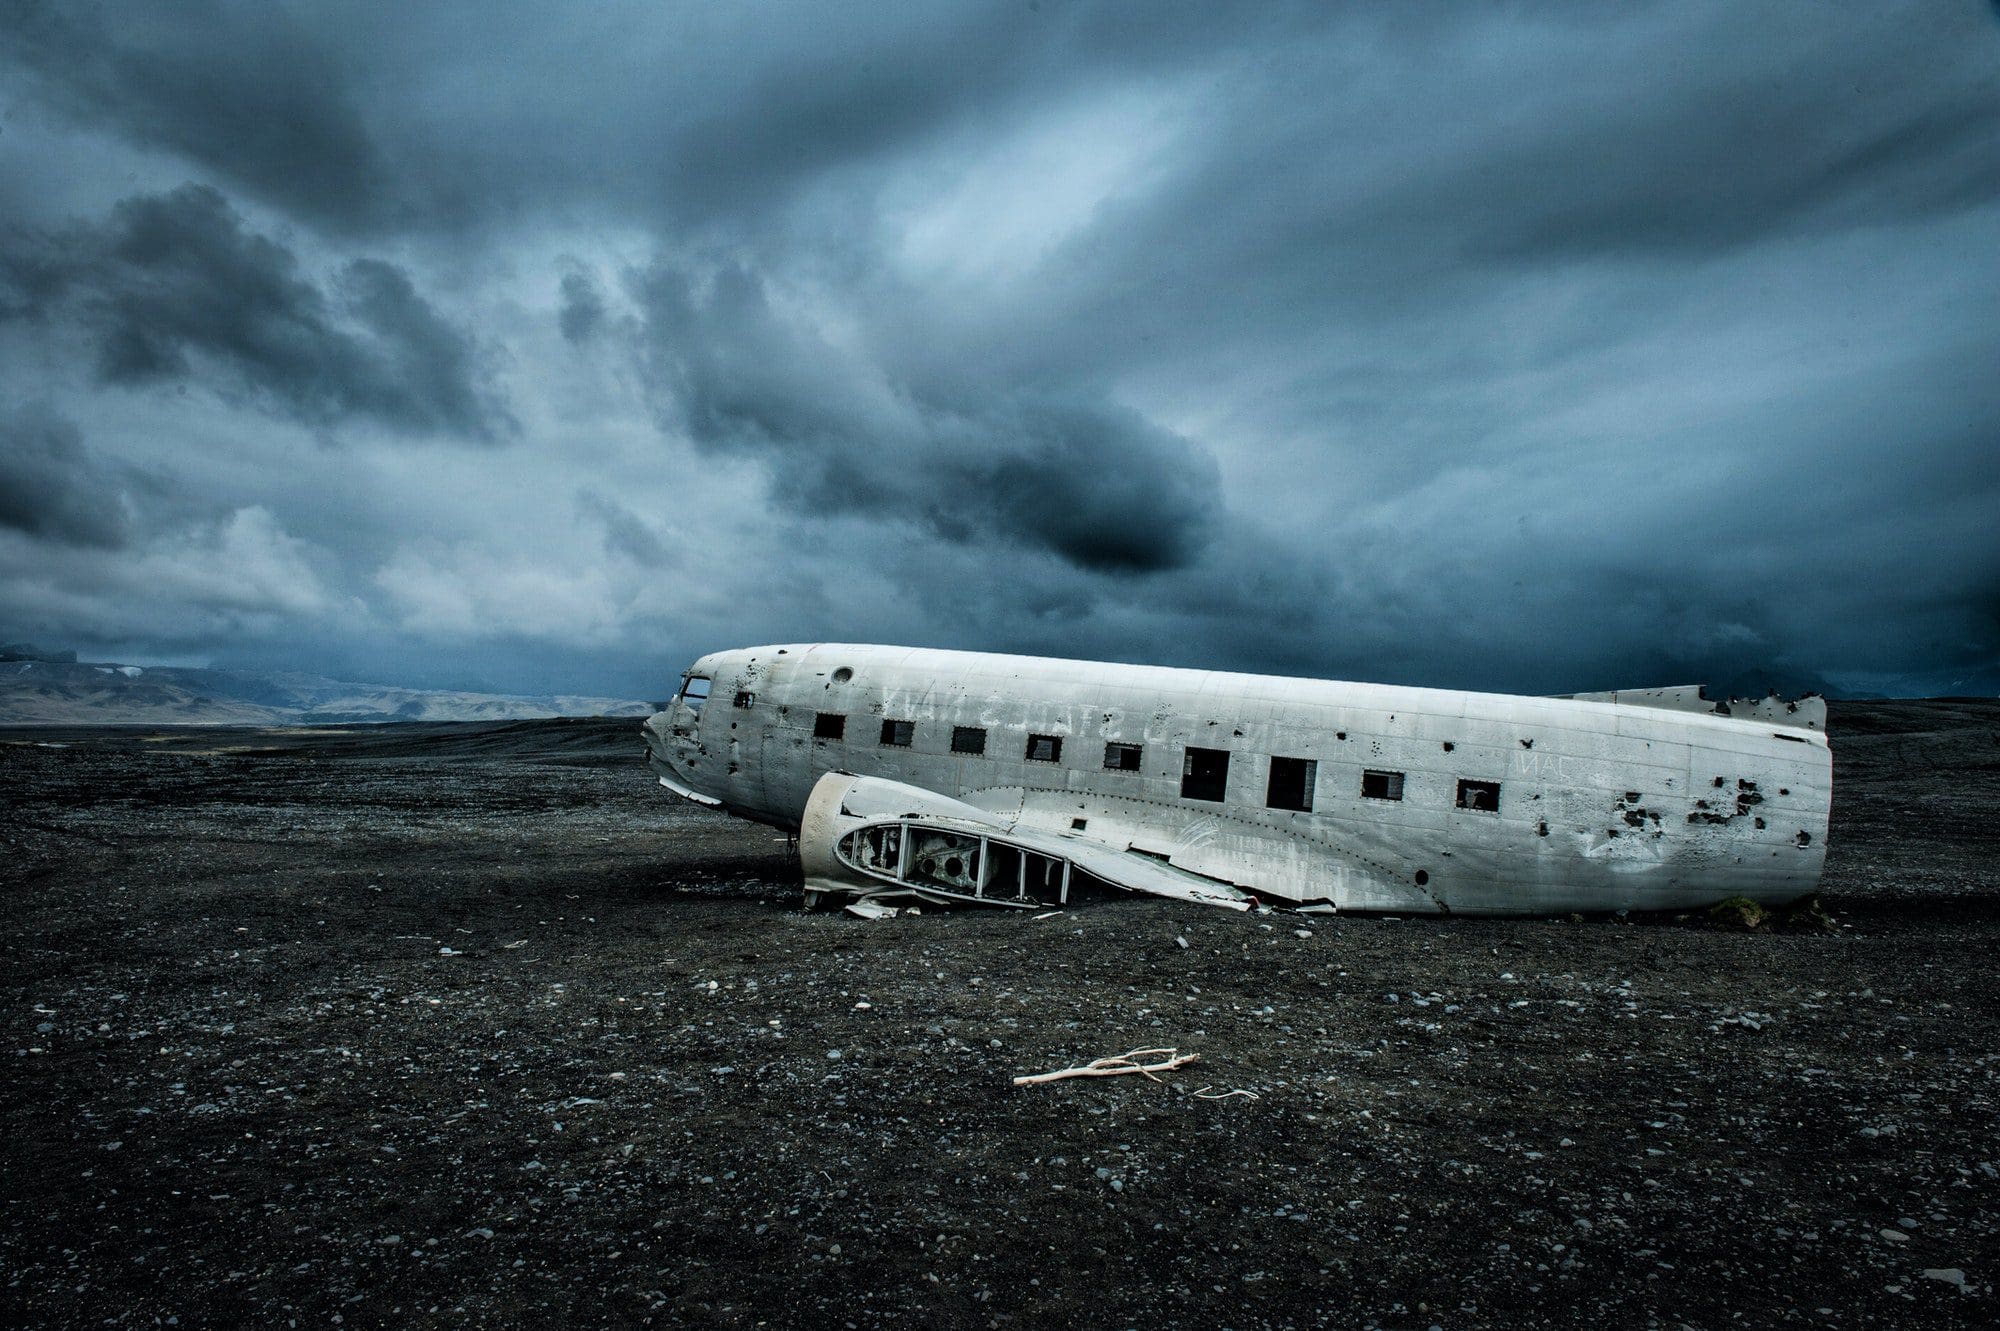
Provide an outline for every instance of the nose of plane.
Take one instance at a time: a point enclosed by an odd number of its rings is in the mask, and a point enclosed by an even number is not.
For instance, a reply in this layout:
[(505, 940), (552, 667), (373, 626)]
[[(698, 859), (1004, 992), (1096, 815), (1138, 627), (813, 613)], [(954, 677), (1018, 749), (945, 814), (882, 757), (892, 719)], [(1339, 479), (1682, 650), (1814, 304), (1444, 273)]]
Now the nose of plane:
[(642, 724), (642, 734), (651, 758), (657, 762), (665, 763), (671, 760), (670, 731), (670, 713), (673, 704), (669, 703), (669, 709), (653, 714)]
[(699, 784), (693, 760), (699, 744), (699, 724), (718, 674), (718, 662), (713, 655), (698, 660), (684, 672), (675, 693), (662, 710), (648, 719), (642, 728), (650, 762), (656, 773), (678, 789), (694, 790)]

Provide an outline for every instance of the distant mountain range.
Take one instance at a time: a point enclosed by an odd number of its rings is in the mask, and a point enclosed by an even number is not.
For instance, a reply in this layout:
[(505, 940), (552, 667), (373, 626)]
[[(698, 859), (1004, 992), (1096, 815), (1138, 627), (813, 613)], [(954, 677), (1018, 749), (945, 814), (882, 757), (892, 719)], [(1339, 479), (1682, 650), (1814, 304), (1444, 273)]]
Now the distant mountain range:
[(566, 716), (645, 717), (656, 709), (639, 700), (571, 695), (525, 696), (403, 688), (342, 681), (303, 673), (272, 673), (77, 662), (73, 653), (42, 652), (16, 645), (0, 651), (0, 724), (275, 725), (415, 721), (494, 721)]

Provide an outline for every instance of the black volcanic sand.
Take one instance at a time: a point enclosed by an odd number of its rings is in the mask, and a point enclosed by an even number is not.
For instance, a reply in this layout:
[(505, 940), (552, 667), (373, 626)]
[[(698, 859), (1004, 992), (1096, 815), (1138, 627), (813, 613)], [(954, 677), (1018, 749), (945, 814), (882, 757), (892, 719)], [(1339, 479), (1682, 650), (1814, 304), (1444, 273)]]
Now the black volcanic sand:
[[(1036, 920), (1005, 912), (936, 912), (873, 923), (797, 909), (795, 864), (776, 833), (671, 803), (643, 770), (634, 722), (271, 731), (0, 732), (0, 888), (6, 895), (3, 1263), (12, 1325), (631, 1324), (825, 1326), (1993, 1326), (2000, 1278), (2000, 703), (1839, 705), (1833, 723), (1838, 771), (1826, 899), (1836, 930), (1727, 931), (1701, 919), (1502, 921), (1249, 916), (1129, 899)], [(1201, 1055), (1164, 1085), (1133, 1077), (1014, 1089), (1009, 1078), (1143, 1045)]]

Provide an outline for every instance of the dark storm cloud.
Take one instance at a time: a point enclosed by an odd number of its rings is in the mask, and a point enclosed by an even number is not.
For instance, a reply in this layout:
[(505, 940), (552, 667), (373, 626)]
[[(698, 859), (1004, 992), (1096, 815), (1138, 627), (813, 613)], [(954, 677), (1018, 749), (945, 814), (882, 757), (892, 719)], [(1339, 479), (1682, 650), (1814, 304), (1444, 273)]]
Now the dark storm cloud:
[[(378, 606), (388, 568), (412, 619), (482, 625), (481, 671), (528, 659), (536, 626), (656, 616), (602, 651), (638, 659), (742, 637), (877, 634), (934, 643), (1548, 691), (1704, 678), (1907, 688), (1977, 676), (2000, 655), (1995, 301), (2000, 210), (2000, 26), (1991, 7), (1945, 1), (1823, 12), (1713, 0), (1627, 5), (1186, 6), (1089, 4), (543, 6), (13, 6), (0, 13), (0, 71), (12, 116), (0, 145), (0, 194), (26, 227), (0, 240), (0, 338), (25, 379), (37, 374), (105, 456), (198, 453), (245, 402), (339, 439), (358, 426), (525, 441), (507, 454), (426, 454), (434, 495), (355, 448), (306, 495), (220, 463), (204, 481), (231, 510), (270, 501), (272, 550), (297, 536), (348, 577), (329, 604)], [(144, 428), (90, 382), (207, 382), (225, 400), (149, 397)], [(379, 656), (409, 662), (428, 649), (385, 634)], [(820, 584), (824, 541), (839, 539), (842, 577)], [(546, 523), (548, 495), (575, 497), (570, 522)]]
[[(1473, 245), (1502, 254), (1566, 250), (1629, 251), (1660, 248), (1688, 252), (1744, 243), (1775, 232), (1808, 232), (1903, 222), (1976, 207), (2000, 198), (2000, 106), (1989, 81), (1970, 68), (1944, 73), (1928, 102), (1911, 106), (1907, 88), (1930, 53), (1906, 48), (1889, 52), (1847, 52), (1837, 65), (1751, 86), (1740, 69), (1689, 81), (1682, 91), (1705, 114), (1692, 124), (1649, 107), (1591, 119), (1536, 137), (1497, 144), (1486, 175), (1514, 215), (1505, 230)], [(1545, 186), (1574, 164), (1587, 164), (1589, 188), (1550, 192)]]
[(1200, 555), (1218, 507), (1219, 472), (1213, 460), (1193, 444), (1100, 397), (969, 380), (931, 381), (836, 348), (799, 315), (780, 313), (762, 279), (737, 264), (724, 268), (702, 287), (685, 271), (662, 264), (637, 277), (637, 293), (647, 316), (648, 364), (668, 415), (705, 449), (750, 451), (772, 467), (780, 499), (802, 512), (859, 513), (887, 521), (919, 524), (948, 542), (992, 542), (1054, 552), (1075, 566), (1110, 573), (1141, 573), (1177, 567)]
[(739, 8), (605, 3), (580, 12), (503, 2), (394, 11), (207, 0), (191, 10), (25, 2), (0, 14), (12, 57), (55, 110), (133, 142), (173, 154), (269, 203), (336, 232), (482, 225), (502, 213), (549, 210), (580, 194), (664, 219), (696, 224), (776, 207), (804, 183), (892, 160), (964, 120), (1006, 116), (1091, 66), (1109, 74), (1208, 57), (1275, 21), (1197, 4), (1154, 5), (1143, 23), (1117, 7), (975, 3), (902, 10), (782, 3)]
[(573, 345), (580, 345), (589, 341), (602, 328), (606, 315), (603, 298), (595, 283), (584, 273), (573, 272), (563, 275), (560, 284), (561, 305), (558, 316), (560, 329), (565, 339)]
[(82, 223), (56, 233), (13, 232), (0, 242), (0, 277), (7, 279), (5, 309), (19, 317), (74, 315), (90, 333), (101, 378), (116, 385), (215, 377), (222, 386), (310, 425), (329, 426), (358, 416), (406, 432), (450, 434), (490, 441), (505, 433), (511, 421), (483, 380), (475, 346), (419, 296), (405, 271), (377, 259), (356, 259), (341, 267), (331, 295), (308, 277), (290, 248), (251, 230), (215, 189), (191, 184), (166, 194), (137, 196), (118, 203), (106, 225)]
[(0, 417), (0, 525), (46, 541), (89, 547), (118, 548), (130, 543), (133, 526), (129, 503), (118, 477), (88, 451), (76, 426), (42, 407), (27, 407)]
[(606, 550), (648, 568), (661, 568), (675, 562), (667, 543), (651, 524), (623, 504), (594, 490), (585, 489), (577, 495), (578, 511), (602, 526)]
[(375, 337), (371, 354), (343, 356), (346, 383), (333, 397), (347, 410), (413, 429), (428, 429), (491, 440), (512, 430), (514, 423), (484, 384), (478, 351), (469, 335), (447, 321), (417, 292), (406, 271), (378, 259), (357, 259), (346, 265), (339, 277), (339, 291), (350, 314)]
[(281, 205), (317, 219), (356, 223), (378, 212), (386, 201), (381, 163), (361, 124), (351, 85), (322, 36), (307, 32), (277, 5), (100, 6), (23, 0), (0, 11), (0, 27), (15, 60), (32, 72), (54, 106), (132, 142), (166, 150), (215, 169)]

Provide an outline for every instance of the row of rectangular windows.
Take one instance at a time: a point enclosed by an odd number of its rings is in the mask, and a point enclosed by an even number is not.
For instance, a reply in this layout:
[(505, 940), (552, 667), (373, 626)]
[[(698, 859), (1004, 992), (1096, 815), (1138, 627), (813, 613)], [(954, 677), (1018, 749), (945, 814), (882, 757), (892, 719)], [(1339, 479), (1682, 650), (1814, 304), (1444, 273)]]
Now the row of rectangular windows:
[[(1305, 812), (1312, 811), (1317, 778), (1317, 760), (1273, 755), (1266, 794), (1266, 807)], [(1231, 751), (1188, 746), (1184, 751), (1181, 792), (1183, 798), (1212, 802), (1224, 802)], [(1499, 783), (1460, 778), (1456, 790), (1456, 807), (1491, 812), (1499, 811)], [(1404, 798), (1405, 772), (1367, 769), (1361, 774), (1362, 797), (1397, 802)], [(1109, 771), (1140, 771), (1142, 745), (1112, 742), (1105, 744), (1103, 767)], [(950, 752), (974, 757), (986, 754), (987, 730), (981, 727), (953, 726)], [(1063, 737), (1031, 733), (1026, 737), (1024, 760), (1060, 763)], [(881, 723), (879, 744), (890, 747), (910, 747), (914, 741), (915, 722), (889, 719)], [(821, 712), (815, 715), (814, 738), (840, 741), (845, 735), (846, 715)]]

